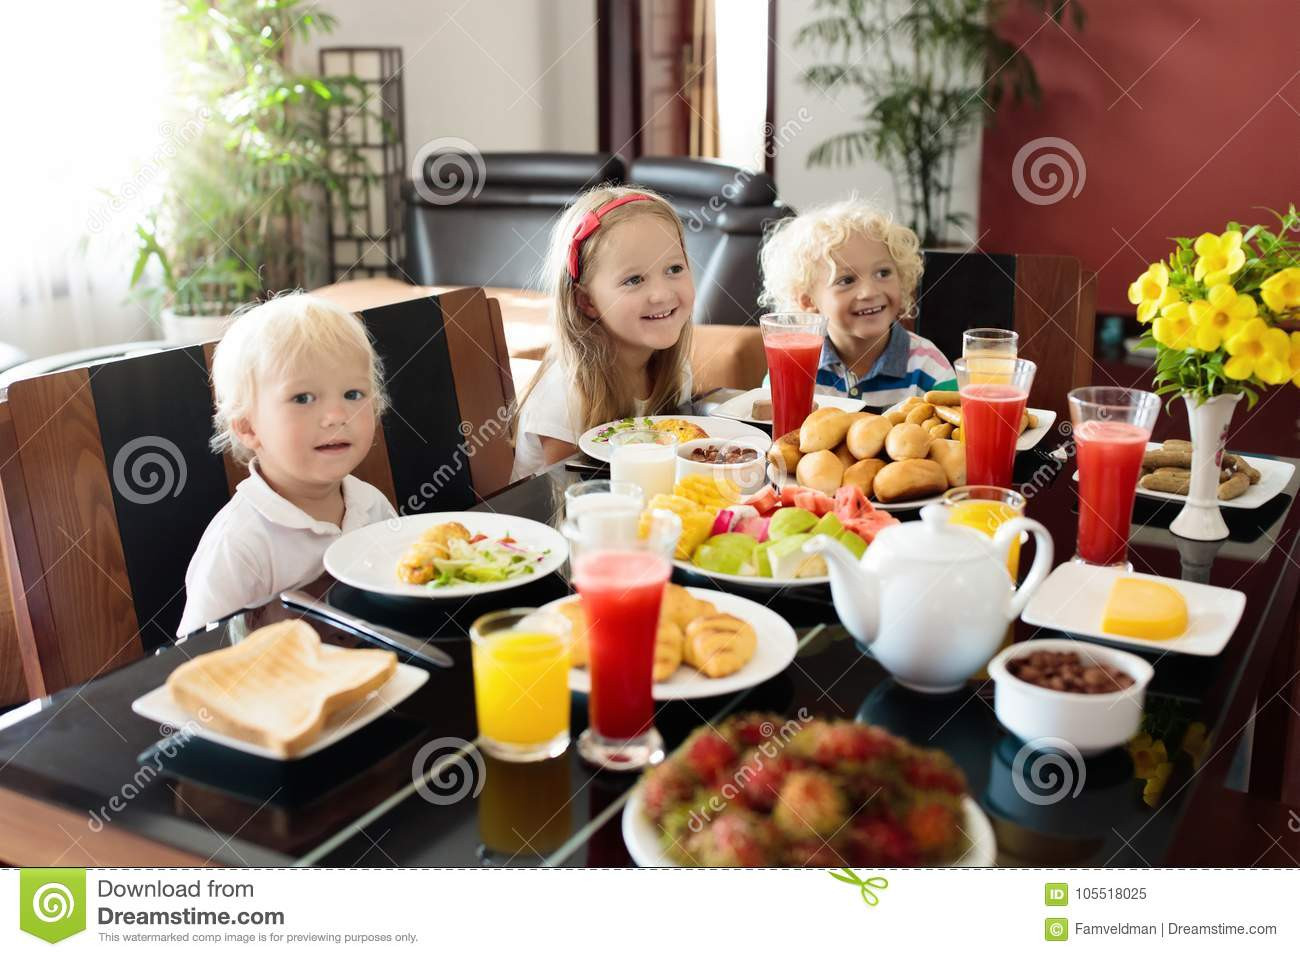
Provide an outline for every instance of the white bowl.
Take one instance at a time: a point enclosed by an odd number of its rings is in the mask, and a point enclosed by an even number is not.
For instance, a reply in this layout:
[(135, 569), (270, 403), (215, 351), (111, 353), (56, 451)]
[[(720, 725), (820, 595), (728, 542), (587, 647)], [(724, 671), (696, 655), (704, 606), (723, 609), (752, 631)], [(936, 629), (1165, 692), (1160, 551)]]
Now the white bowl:
[[(1041, 639), (1014, 644), (1004, 649), (990, 661), (987, 671), (995, 683), (995, 713), (1001, 724), (1025, 742), (1048, 738), (1064, 739), (1084, 756), (1094, 755), (1125, 743), (1135, 735), (1141, 723), (1146, 689), (1154, 674), (1152, 666), (1140, 657), (1126, 652), (1071, 639)], [(1083, 661), (1108, 665), (1126, 673), (1134, 679), (1134, 684), (1125, 689), (1109, 693), (1091, 694), (1058, 691), (1033, 684), (1015, 677), (1007, 670), (1006, 662), (1040, 650), (1060, 652), (1075, 652)]]
[[(699, 474), (712, 477), (716, 482), (725, 479), (732, 481), (746, 494), (759, 491), (767, 483), (766, 456), (771, 443), (769, 439), (760, 440), (745, 438), (729, 439), (708, 438), (694, 440), (680, 444), (677, 449), (676, 480), (679, 481), (686, 476)], [(700, 462), (689, 459), (692, 450), (708, 446), (717, 446), (724, 449), (735, 447), (753, 449), (758, 455), (753, 461), (728, 465)]]

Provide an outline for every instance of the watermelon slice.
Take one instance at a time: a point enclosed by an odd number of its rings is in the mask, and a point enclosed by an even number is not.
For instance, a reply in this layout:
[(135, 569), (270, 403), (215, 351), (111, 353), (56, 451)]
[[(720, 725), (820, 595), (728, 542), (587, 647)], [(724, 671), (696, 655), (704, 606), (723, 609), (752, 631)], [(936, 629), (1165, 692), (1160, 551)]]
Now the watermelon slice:
[(781, 497), (775, 488), (769, 485), (746, 499), (744, 504), (751, 506), (761, 515), (768, 515), (781, 504)]
[(873, 510), (869, 513), (858, 517), (845, 518), (841, 517), (840, 520), (845, 529), (856, 534), (868, 543), (872, 542), (879, 531), (887, 526), (899, 523), (897, 519), (887, 512), (879, 510)]
[(834, 513), (841, 521), (859, 517), (870, 514), (875, 511), (867, 500), (865, 495), (859, 487), (851, 485), (846, 485), (839, 488), (836, 492), (834, 500)]
[(794, 505), (811, 512), (820, 518), (832, 510), (834, 505), (833, 500), (824, 494), (815, 490), (804, 488), (798, 488), (794, 495)]
[(795, 496), (801, 492), (806, 491), (803, 487), (794, 484), (790, 484), (782, 488), (780, 498), (781, 505), (785, 507), (795, 507), (796, 503)]
[(767, 541), (769, 527), (771, 520), (770, 516), (757, 516), (741, 519), (735, 527), (734, 531), (754, 538), (761, 543)]

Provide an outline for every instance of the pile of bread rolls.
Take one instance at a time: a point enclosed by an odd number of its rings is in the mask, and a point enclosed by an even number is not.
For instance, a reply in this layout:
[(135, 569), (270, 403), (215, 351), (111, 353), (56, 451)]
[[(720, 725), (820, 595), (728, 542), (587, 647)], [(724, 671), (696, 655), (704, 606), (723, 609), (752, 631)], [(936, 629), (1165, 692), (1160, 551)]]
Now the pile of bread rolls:
[(953, 400), (959, 401), (955, 392), (932, 392), (884, 415), (865, 412), (849, 413), (837, 408), (819, 408), (810, 414), (799, 429), (776, 439), (767, 456), (781, 478), (832, 496), (843, 485), (860, 487), (868, 499), (887, 504), (910, 501), (933, 496), (965, 483), (965, 454), (961, 442), (934, 434), (933, 425), (927, 422), (935, 407), (932, 396), (949, 408)]

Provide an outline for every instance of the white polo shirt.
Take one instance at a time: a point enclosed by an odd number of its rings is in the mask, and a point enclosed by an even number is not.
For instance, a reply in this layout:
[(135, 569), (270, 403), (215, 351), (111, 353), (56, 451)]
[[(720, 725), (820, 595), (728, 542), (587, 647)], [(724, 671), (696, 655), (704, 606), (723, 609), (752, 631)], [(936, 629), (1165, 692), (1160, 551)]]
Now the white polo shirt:
[(344, 515), (341, 526), (314, 519), (274, 491), (259, 473), (255, 459), (249, 464), (250, 475), (236, 487), (235, 494), (210, 522), (187, 569), (185, 581), (187, 598), (177, 636), (183, 636), (242, 609), (266, 604), (284, 590), (304, 585), (324, 573), (323, 556), (329, 545), (343, 533), (395, 517), (394, 508), (377, 488), (351, 475), (343, 478)]

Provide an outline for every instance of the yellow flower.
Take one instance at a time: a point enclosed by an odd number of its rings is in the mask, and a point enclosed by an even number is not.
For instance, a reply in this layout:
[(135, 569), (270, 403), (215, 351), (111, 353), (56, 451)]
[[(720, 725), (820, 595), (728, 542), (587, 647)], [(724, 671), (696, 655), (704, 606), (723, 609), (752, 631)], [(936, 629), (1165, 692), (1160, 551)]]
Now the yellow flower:
[(1292, 377), (1292, 383), (1300, 389), (1300, 332), (1292, 332), (1290, 335), (1290, 349), (1289, 364)]
[(1153, 808), (1157, 806), (1174, 765), (1170, 762), (1163, 762), (1156, 768), (1154, 773), (1147, 779), (1143, 792), (1143, 802)]
[(1165, 291), (1169, 282), (1169, 270), (1163, 263), (1152, 263), (1144, 273), (1128, 287), (1128, 299), (1132, 304), (1137, 305), (1145, 301), (1159, 299)]
[(1236, 293), (1230, 284), (1221, 284), (1210, 288), (1207, 300), (1199, 300), (1190, 304), (1190, 312), (1194, 327), (1195, 347), (1208, 353), (1218, 349), (1223, 342), (1239, 331), (1246, 321), (1256, 315), (1257, 305), (1249, 295)]
[(1168, 761), (1168, 757), (1166, 747), (1163, 741), (1156, 741), (1141, 747), (1133, 747), (1134, 742), (1130, 744), (1130, 751), (1134, 766), (1136, 778), (1147, 779), (1156, 774), (1160, 765)]
[(1207, 286), (1214, 286), (1228, 281), (1228, 277), (1242, 268), (1245, 262), (1245, 254), (1242, 248), (1242, 234), (1238, 231), (1232, 230), (1217, 236), (1210, 233), (1204, 233), (1194, 242), (1194, 249), (1198, 257), (1194, 267), (1194, 279), (1203, 280)]
[(1291, 344), (1285, 330), (1269, 327), (1261, 318), (1255, 317), (1249, 320), (1224, 343), (1231, 357), (1224, 367), (1225, 374), (1232, 379), (1244, 380), (1256, 375), (1267, 384), (1279, 384), (1292, 377), (1289, 367)]
[(1182, 350), (1192, 348), (1194, 344), (1192, 326), (1188, 303), (1177, 301), (1163, 308), (1153, 324), (1152, 333), (1157, 342), (1171, 349)]
[(1271, 276), (1262, 283), (1260, 292), (1265, 304), (1275, 313), (1281, 313), (1289, 309), (1300, 307), (1300, 267), (1288, 267)]
[(1210, 743), (1206, 733), (1207, 729), (1203, 722), (1192, 722), (1186, 729), (1181, 746), (1182, 750), (1191, 757), (1194, 767), (1199, 768), (1203, 762), (1208, 751)]

